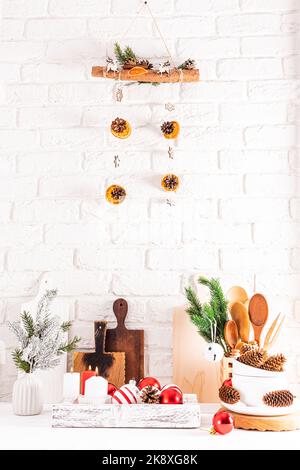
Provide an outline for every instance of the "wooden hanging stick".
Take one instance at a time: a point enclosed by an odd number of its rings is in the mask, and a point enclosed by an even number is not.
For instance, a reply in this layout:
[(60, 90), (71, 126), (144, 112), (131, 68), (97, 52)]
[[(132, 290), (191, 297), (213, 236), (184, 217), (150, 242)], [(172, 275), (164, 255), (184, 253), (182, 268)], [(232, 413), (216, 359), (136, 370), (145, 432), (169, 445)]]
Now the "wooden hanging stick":
[(124, 81), (136, 81), (140, 82), (161, 83), (193, 82), (198, 82), (200, 78), (199, 69), (183, 70), (175, 69), (171, 70), (169, 74), (165, 73), (160, 74), (160, 73), (150, 70), (146, 71), (148, 72), (142, 75), (132, 76), (128, 73), (131, 71), (126, 69), (119, 72), (107, 71), (105, 66), (92, 66), (92, 76), (95, 77), (106, 78)]

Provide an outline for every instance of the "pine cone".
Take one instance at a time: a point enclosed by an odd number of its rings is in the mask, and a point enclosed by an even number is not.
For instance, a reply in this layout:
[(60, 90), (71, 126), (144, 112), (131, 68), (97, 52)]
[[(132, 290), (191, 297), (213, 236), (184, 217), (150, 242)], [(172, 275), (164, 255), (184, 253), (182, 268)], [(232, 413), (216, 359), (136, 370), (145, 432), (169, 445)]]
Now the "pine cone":
[(190, 70), (195, 69), (196, 63), (195, 65), (195, 60), (189, 58), (185, 61), (183, 63), (180, 67), (181, 69)]
[(169, 174), (165, 176), (163, 180), (163, 184), (165, 188), (173, 190), (177, 188), (178, 184), (178, 180), (177, 176), (172, 174)]
[(153, 64), (148, 61), (147, 59), (139, 59), (136, 65), (144, 68), (149, 70), (153, 69)]
[(126, 196), (126, 192), (123, 187), (117, 186), (112, 189), (111, 194), (112, 199), (117, 200), (119, 200), (125, 197)]
[(240, 395), (239, 391), (235, 389), (236, 388), (230, 386), (222, 385), (220, 389), (219, 390), (219, 396), (220, 400), (224, 402), (224, 403), (233, 404), (237, 403), (240, 399)]
[(130, 69), (136, 66), (137, 64), (137, 63), (136, 59), (132, 58), (130, 59), (128, 59), (123, 65), (123, 69)]
[(161, 126), (162, 133), (167, 135), (172, 134), (172, 133), (174, 130), (174, 123), (171, 121), (165, 121)]
[(262, 364), (261, 369), (262, 369), (270, 371), (275, 371), (280, 372), (284, 371), (284, 364), (286, 363), (286, 359), (284, 355), (282, 354), (279, 354), (271, 356)]
[(140, 397), (143, 403), (154, 404), (159, 403), (160, 392), (158, 388), (153, 386), (147, 386), (143, 388), (140, 393)]
[(242, 363), (246, 365), (258, 368), (260, 368), (263, 364), (266, 358), (266, 352), (262, 350), (256, 349), (247, 352), (240, 356), (237, 360)]
[(258, 349), (258, 346), (257, 345), (253, 345), (248, 343), (244, 343), (241, 347), (240, 350), (240, 354), (242, 355), (249, 351)]
[(124, 119), (117, 117), (111, 124), (111, 128), (114, 132), (118, 133), (122, 133), (126, 128), (127, 127), (127, 123)]
[(286, 390), (279, 390), (277, 391), (270, 392), (266, 394), (265, 394), (263, 398), (263, 402), (268, 406), (275, 407), (282, 407), (291, 406), (293, 403), (294, 397), (292, 393), (290, 391)]

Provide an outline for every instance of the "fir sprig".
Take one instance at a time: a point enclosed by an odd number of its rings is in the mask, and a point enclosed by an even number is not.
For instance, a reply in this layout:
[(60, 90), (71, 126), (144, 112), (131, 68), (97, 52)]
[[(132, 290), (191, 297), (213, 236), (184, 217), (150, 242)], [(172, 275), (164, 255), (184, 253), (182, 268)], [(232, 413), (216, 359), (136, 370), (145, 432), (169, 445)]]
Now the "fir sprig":
[(227, 301), (222, 290), (219, 280), (214, 278), (210, 279), (201, 276), (198, 280), (199, 283), (209, 288), (211, 297), (209, 303), (201, 304), (195, 291), (191, 287), (185, 288), (186, 295), (189, 305), (186, 311), (190, 317), (191, 320), (197, 328), (199, 334), (203, 337), (205, 341), (210, 342), (212, 341), (211, 329), (214, 322), (216, 325), (216, 342), (221, 345), (225, 353), (228, 353), (228, 349), (224, 337), (224, 328), (226, 321), (228, 321)]
[(137, 59), (136, 55), (135, 54), (130, 46), (126, 46), (124, 50), (123, 50), (118, 42), (116, 42), (114, 46), (114, 52), (116, 57), (118, 61), (121, 65), (125, 64), (128, 60), (132, 60), (136, 61)]

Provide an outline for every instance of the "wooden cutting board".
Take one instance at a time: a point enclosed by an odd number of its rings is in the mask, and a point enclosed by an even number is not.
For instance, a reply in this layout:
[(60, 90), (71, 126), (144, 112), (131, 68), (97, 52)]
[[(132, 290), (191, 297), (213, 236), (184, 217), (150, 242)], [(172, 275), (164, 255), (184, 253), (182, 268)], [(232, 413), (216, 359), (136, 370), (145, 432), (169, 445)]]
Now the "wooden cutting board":
[[(300, 413), (298, 412), (289, 415), (275, 416), (260, 416), (241, 414), (235, 412), (229, 411), (234, 419), (234, 427), (240, 429), (263, 431), (289, 431), (296, 430), (300, 428)], [(220, 411), (228, 410), (225, 408), (221, 408)]]
[(113, 310), (117, 320), (117, 324), (116, 328), (107, 330), (106, 337), (106, 351), (112, 351), (117, 352), (121, 351), (125, 352), (126, 357), (125, 378), (127, 384), (131, 379), (135, 379), (137, 382), (144, 377), (144, 330), (130, 330), (126, 328), (125, 323), (128, 310), (128, 305), (126, 299), (118, 298), (113, 305)]
[(204, 340), (200, 337), (195, 326), (190, 320), (184, 308), (178, 308), (174, 310), (173, 323), (173, 382), (179, 386), (184, 393), (196, 393), (199, 402), (219, 402), (218, 394), (220, 369), (220, 363), (214, 364), (207, 362), (204, 358), (204, 348), (206, 344)]
[(107, 321), (95, 321), (94, 324), (95, 346), (95, 350), (81, 351), (77, 351), (73, 353), (73, 367), (75, 372), (81, 372), (88, 369), (90, 365), (93, 371), (98, 367), (99, 375), (104, 377), (118, 388), (125, 384), (125, 352), (111, 352), (107, 353), (105, 349), (107, 326)]

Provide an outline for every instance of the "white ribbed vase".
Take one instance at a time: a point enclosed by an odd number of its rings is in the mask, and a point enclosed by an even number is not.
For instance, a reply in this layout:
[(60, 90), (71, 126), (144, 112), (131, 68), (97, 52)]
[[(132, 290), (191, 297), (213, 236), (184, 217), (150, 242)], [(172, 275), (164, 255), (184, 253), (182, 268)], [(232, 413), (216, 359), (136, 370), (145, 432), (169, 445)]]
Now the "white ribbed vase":
[(14, 413), (17, 415), (27, 416), (40, 414), (43, 408), (42, 387), (40, 381), (36, 378), (34, 374), (30, 373), (25, 373), (17, 379), (13, 386), (12, 403)]

